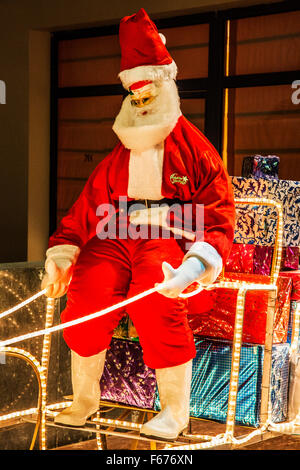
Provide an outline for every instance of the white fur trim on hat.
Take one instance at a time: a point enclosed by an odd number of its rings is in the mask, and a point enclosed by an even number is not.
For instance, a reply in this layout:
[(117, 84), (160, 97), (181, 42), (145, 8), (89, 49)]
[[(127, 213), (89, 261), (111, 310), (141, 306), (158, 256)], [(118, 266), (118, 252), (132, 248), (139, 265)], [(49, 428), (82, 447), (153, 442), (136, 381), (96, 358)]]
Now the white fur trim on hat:
[(118, 74), (124, 88), (127, 89), (134, 83), (139, 81), (146, 80), (156, 81), (165, 80), (175, 79), (177, 74), (177, 66), (173, 60), (170, 64), (164, 65), (150, 65), (134, 67), (133, 69), (124, 70)]

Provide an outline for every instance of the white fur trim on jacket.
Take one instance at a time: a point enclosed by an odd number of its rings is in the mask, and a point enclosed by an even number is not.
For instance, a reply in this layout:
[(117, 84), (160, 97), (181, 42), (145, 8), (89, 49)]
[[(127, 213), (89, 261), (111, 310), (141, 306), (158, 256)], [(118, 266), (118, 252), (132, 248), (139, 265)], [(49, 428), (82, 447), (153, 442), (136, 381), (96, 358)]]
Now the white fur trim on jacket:
[(70, 267), (76, 263), (78, 257), (80, 252), (80, 248), (78, 246), (66, 244), (58, 245), (49, 248), (46, 252), (47, 259), (46, 257), (45, 268), (47, 272), (47, 266), (50, 260), (55, 262), (58, 267), (64, 270), (68, 269)]
[(159, 81), (166, 80), (175, 79), (177, 75), (177, 68), (176, 64), (173, 60), (170, 64), (153, 66), (154, 65), (148, 65), (135, 67), (131, 69), (124, 70), (118, 74), (124, 88), (128, 90), (131, 85), (136, 82), (144, 80)]
[(205, 265), (205, 270), (204, 274), (198, 279), (195, 280), (198, 281), (204, 286), (207, 286), (211, 284), (215, 281), (222, 270), (222, 259), (218, 252), (213, 246), (206, 242), (195, 242), (191, 247), (184, 257), (183, 261), (192, 256), (199, 258), (201, 262)]
[(128, 197), (135, 199), (147, 199), (158, 200), (163, 198), (161, 193), (162, 181), (162, 172), (164, 152), (164, 148), (163, 143), (144, 152), (137, 154), (133, 151), (130, 152), (129, 167), (128, 190)]

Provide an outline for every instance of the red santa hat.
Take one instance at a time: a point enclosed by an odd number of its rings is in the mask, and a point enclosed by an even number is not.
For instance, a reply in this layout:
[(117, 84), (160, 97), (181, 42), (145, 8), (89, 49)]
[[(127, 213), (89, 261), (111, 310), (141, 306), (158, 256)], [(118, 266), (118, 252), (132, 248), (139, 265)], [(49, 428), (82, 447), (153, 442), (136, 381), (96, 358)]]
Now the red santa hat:
[(138, 82), (152, 81), (168, 79), (175, 79), (177, 74), (177, 67), (165, 46), (165, 39), (163, 35), (158, 33), (158, 30), (143, 8), (138, 13), (123, 18), (120, 23), (119, 33), (119, 37), (121, 49), (121, 69), (119, 76), (124, 88), (128, 89), (134, 84)]

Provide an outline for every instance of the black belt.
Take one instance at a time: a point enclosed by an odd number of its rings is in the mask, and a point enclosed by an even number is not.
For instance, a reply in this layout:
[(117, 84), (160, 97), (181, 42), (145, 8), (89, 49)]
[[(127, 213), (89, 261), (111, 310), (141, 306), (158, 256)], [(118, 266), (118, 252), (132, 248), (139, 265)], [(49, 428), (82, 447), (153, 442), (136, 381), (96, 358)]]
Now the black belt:
[(127, 201), (127, 208), (135, 204), (139, 204), (145, 206), (145, 208), (148, 208), (152, 206), (158, 207), (159, 206), (166, 205), (170, 206), (174, 204), (178, 204), (182, 205), (186, 203), (189, 203), (191, 201), (183, 201), (179, 199), (174, 199), (162, 198), (164, 199), (157, 200), (141, 199), (137, 200)]

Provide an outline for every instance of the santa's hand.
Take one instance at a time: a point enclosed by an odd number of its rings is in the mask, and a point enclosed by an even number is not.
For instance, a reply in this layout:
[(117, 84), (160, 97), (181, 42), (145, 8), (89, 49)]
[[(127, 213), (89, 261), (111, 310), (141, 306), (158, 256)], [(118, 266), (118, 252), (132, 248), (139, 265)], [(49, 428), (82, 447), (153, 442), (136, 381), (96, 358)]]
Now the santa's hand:
[[(164, 279), (162, 288), (157, 291), (167, 297), (171, 298), (175, 298), (179, 296), (181, 292), (185, 289), (192, 283), (200, 280), (202, 275), (204, 275), (205, 271), (205, 267), (201, 261), (196, 257), (192, 256), (187, 259), (175, 270), (168, 262), (163, 262), (162, 267), (163, 272), (165, 277)], [(157, 287), (160, 284), (156, 284)]]
[(73, 268), (79, 254), (80, 250), (77, 246), (69, 245), (63, 245), (50, 248), (47, 252), (47, 258), (45, 264), (45, 270), (46, 272), (42, 280), (41, 288), (43, 289), (47, 288), (46, 295), (47, 297), (56, 298), (63, 296), (67, 292), (69, 284), (71, 280)]

